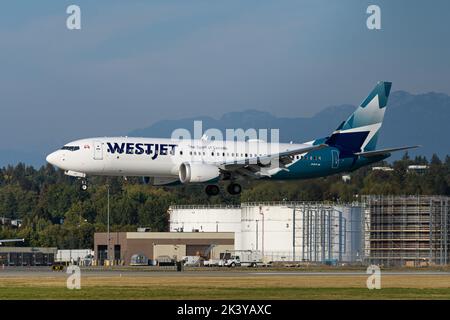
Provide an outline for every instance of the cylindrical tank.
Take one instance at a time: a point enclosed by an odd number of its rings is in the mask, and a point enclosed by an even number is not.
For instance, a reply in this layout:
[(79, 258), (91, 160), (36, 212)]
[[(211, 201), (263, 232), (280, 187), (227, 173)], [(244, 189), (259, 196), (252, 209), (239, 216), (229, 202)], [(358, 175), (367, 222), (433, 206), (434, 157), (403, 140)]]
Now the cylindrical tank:
[(268, 260), (292, 260), (293, 228), (293, 209), (286, 205), (275, 205), (242, 204), (241, 239), (241, 247), (235, 249), (240, 250), (259, 250)]
[(169, 210), (170, 216), (170, 232), (235, 232), (235, 247), (240, 241), (241, 217), (241, 210), (239, 206), (225, 206), (217, 205), (205, 206), (188, 205), (184, 206), (171, 206)]
[(235, 232), (235, 250), (256, 250), (261, 252), (267, 261), (300, 261), (325, 262), (332, 260), (350, 262), (356, 261), (361, 258), (362, 229), (361, 216), (361, 208), (356, 206), (300, 202), (283, 202), (281, 203), (244, 203), (239, 207), (213, 206), (174, 206), (170, 208), (170, 231), (187, 232)]

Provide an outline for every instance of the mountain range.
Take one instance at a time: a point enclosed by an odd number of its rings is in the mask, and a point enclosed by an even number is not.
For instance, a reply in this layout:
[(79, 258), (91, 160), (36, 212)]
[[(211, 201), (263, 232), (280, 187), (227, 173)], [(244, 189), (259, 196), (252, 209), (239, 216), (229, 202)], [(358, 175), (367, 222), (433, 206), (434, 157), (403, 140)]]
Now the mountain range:
[[(378, 142), (377, 148), (392, 147), (411, 145), (422, 145), (417, 149), (409, 151), (410, 156), (423, 155), (430, 158), (434, 152), (440, 157), (444, 157), (450, 153), (450, 95), (432, 92), (423, 94), (413, 94), (403, 91), (396, 91), (391, 94)], [(177, 128), (186, 128), (193, 134), (193, 120), (202, 120), (203, 132), (208, 128), (216, 128), (221, 130), (225, 136), (225, 128), (259, 129), (264, 128), (279, 128), (280, 141), (299, 143), (327, 136), (336, 129), (341, 122), (347, 119), (357, 106), (345, 104), (327, 107), (311, 117), (299, 117), (295, 118), (277, 117), (270, 113), (253, 110), (226, 113), (219, 119), (208, 117), (199, 117), (184, 119), (159, 121), (148, 127), (130, 132), (128, 136), (135, 136), (170, 137), (173, 130)], [(400, 152), (393, 155), (390, 159), (397, 159), (404, 154)]]
[[(409, 151), (410, 156), (423, 155), (429, 159), (434, 152), (442, 158), (450, 153), (450, 96), (445, 94), (432, 92), (421, 94), (413, 94), (403, 91), (396, 91), (391, 94), (378, 142), (377, 148), (393, 147), (418, 144), (423, 147)], [(280, 142), (290, 142), (299, 143), (327, 136), (357, 108), (353, 105), (344, 104), (325, 108), (311, 117), (278, 117), (271, 113), (258, 111), (252, 109), (239, 112), (232, 112), (226, 113), (218, 119), (206, 116), (201, 116), (176, 120), (166, 120), (158, 121), (144, 128), (133, 130), (127, 136), (153, 137), (170, 137), (174, 129), (184, 128), (193, 133), (193, 122), (201, 119), (203, 131), (209, 128), (220, 129), (225, 136), (225, 129), (241, 128), (245, 130), (250, 128), (259, 129), (279, 128)], [(44, 164), (46, 158), (41, 154), (36, 154), (28, 151), (6, 150), (0, 150), (0, 166), (21, 162), (37, 166)], [(401, 152), (391, 157), (392, 161), (402, 156)]]

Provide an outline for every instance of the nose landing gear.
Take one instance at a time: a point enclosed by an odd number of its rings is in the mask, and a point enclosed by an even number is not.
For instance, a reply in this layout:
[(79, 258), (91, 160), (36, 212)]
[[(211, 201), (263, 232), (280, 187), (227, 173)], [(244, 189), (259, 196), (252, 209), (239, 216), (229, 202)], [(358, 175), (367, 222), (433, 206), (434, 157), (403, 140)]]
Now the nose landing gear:
[(83, 191), (87, 191), (89, 186), (88, 187), (88, 183), (87, 180), (83, 180), (81, 181), (80, 190)]

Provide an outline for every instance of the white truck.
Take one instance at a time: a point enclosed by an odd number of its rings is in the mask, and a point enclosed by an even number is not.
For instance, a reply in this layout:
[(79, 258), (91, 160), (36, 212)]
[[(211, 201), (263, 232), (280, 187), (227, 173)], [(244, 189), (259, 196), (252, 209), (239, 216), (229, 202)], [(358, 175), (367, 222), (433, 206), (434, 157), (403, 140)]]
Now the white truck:
[(81, 265), (88, 266), (92, 265), (92, 261), (94, 257), (94, 251), (90, 249), (69, 249), (65, 250), (58, 250), (55, 259), (56, 262), (67, 263)]
[(224, 266), (224, 260), (220, 259), (208, 259), (210, 260), (206, 260), (203, 262), (203, 266), (208, 267), (219, 267)]
[(255, 267), (264, 265), (262, 253), (260, 251), (248, 250), (227, 250), (223, 255), (223, 261), (224, 261), (223, 265), (229, 267), (242, 266)]
[(181, 261), (182, 261), (184, 266), (200, 266), (202, 260), (200, 256), (184, 256)]

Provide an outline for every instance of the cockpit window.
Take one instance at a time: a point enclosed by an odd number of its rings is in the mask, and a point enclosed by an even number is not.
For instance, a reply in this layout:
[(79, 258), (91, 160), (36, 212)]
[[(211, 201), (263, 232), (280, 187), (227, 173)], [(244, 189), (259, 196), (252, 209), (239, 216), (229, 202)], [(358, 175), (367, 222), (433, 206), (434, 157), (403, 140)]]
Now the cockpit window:
[(75, 151), (76, 151), (80, 149), (80, 147), (78, 146), (64, 146), (60, 149), (62, 150)]

